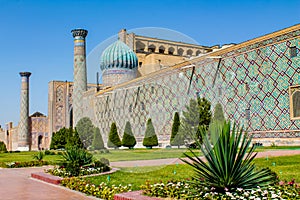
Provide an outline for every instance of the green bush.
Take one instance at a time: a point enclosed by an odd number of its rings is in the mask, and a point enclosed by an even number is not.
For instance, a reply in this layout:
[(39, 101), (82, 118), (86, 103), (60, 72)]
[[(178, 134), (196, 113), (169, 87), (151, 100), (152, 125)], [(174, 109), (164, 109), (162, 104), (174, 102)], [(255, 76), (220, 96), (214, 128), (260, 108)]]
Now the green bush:
[(7, 150), (5, 143), (2, 141), (0, 141), (0, 153), (5, 152), (6, 154)]
[(87, 147), (91, 146), (93, 138), (94, 126), (92, 122), (89, 117), (85, 117), (81, 119), (77, 122), (76, 129), (82, 142), (83, 142), (85, 148), (89, 148)]
[(43, 160), (45, 156), (45, 152), (44, 151), (40, 151), (35, 155), (34, 154), (33, 158), (39, 161), (42, 161)]
[(223, 110), (222, 105), (219, 103), (218, 102), (215, 106), (213, 118), (214, 121), (218, 121), (222, 123), (225, 121), (224, 113)]
[(125, 147), (129, 147), (127, 148), (132, 149), (136, 144), (136, 140), (132, 131), (131, 125), (129, 121), (127, 121), (125, 126), (124, 135), (123, 133), (122, 145)]
[(50, 145), (50, 149), (64, 149), (66, 144), (67, 144), (67, 140), (69, 135), (69, 129), (68, 129), (64, 127), (62, 128), (58, 131), (53, 133), (52, 136)]
[(157, 146), (158, 144), (158, 139), (153, 125), (151, 119), (148, 119), (146, 128), (145, 135), (143, 141), (143, 146), (147, 147), (148, 148), (152, 148), (153, 146)]
[(29, 167), (40, 166), (53, 164), (47, 161), (40, 161), (34, 160), (36, 161), (32, 161), (16, 162), (2, 162), (0, 163), (0, 167), (7, 168), (16, 168)]
[(113, 122), (111, 126), (110, 132), (109, 135), (108, 142), (107, 144), (109, 148), (116, 148), (121, 147), (122, 144), (119, 136), (117, 130), (116, 124)]
[(54, 151), (46, 150), (45, 151), (45, 155), (56, 155), (56, 153)]
[(104, 146), (104, 144), (103, 139), (101, 133), (100, 134), (100, 129), (97, 127), (95, 127), (94, 130), (94, 136), (93, 140), (92, 145), (93, 150), (98, 150), (106, 148)]
[(215, 128), (214, 131), (218, 131), (219, 138), (213, 146), (206, 133), (205, 127), (200, 130), (203, 137), (203, 145), (201, 145), (201, 150), (207, 161), (206, 163), (191, 150), (192, 155), (184, 153), (192, 162), (184, 160), (181, 160), (193, 167), (196, 173), (193, 183), (197, 187), (206, 187), (215, 188), (215, 191), (223, 193), (236, 190), (237, 188), (250, 189), (256, 188), (258, 186), (263, 187), (272, 184), (276, 181), (276, 176), (269, 168), (257, 170), (254, 164), (253, 160), (258, 153), (254, 153), (255, 148), (253, 145), (250, 149), (251, 138), (238, 127), (234, 123), (232, 128), (230, 122), (224, 124), (221, 128)]
[(203, 128), (207, 130), (211, 121), (212, 114), (211, 113), (210, 108), (211, 110), (211, 105), (209, 101), (204, 98), (197, 98), (197, 100), (193, 99), (190, 99), (190, 103), (186, 107), (185, 111), (183, 111), (183, 115), (181, 118), (179, 132), (187, 141), (192, 142), (196, 140), (201, 142), (203, 137), (201, 134), (200, 129)]
[(183, 131), (179, 132), (180, 124), (180, 120), (178, 112), (175, 112), (174, 117), (172, 128), (171, 136), (170, 140), (170, 144), (173, 146), (178, 146), (179, 149), (180, 145), (184, 145), (184, 136), (181, 134), (182, 132)]
[(84, 148), (84, 145), (80, 138), (76, 128), (75, 129), (74, 131), (72, 128), (70, 128), (68, 134), (69, 134), (67, 139), (67, 143), (65, 147), (66, 149), (71, 148), (76, 146), (76, 147), (80, 148)]
[(66, 171), (72, 175), (70, 176), (78, 176), (80, 173), (80, 169), (81, 167), (90, 165), (93, 161), (93, 155), (88, 152), (85, 150), (76, 146), (75, 147), (67, 149), (63, 154), (63, 157), (65, 160)]

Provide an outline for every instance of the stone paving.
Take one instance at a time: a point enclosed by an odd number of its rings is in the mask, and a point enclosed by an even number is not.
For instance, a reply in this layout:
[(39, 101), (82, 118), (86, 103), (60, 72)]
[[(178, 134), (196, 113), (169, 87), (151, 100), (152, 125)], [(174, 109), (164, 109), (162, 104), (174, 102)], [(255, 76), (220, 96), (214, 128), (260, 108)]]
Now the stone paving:
[[(70, 190), (64, 187), (46, 183), (34, 179), (30, 177), (32, 173), (37, 172), (41, 172), (48, 167), (36, 167), (34, 168), (18, 168), (12, 169), (4, 168), (0, 168), (0, 199), (3, 200), (64, 200), (97, 199), (78, 192)], [(124, 167), (147, 166), (153, 166), (180, 163), (182, 162), (178, 159), (161, 159), (157, 160), (132, 161), (116, 162), (111, 162), (111, 165), (115, 167)], [(276, 150), (272, 151), (267, 151), (258, 153), (257, 157), (266, 157), (292, 155), (300, 154), (300, 150)]]

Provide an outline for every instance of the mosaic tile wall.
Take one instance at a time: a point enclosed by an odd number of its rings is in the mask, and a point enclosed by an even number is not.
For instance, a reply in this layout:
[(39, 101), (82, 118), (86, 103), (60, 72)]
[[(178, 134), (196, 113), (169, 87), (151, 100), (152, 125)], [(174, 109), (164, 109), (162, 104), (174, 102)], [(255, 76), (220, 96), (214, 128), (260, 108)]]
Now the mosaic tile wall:
[(205, 96), (212, 104), (212, 109), (218, 101), (223, 105), (225, 116), (238, 122), (244, 126), (257, 137), (300, 137), (297, 131), (300, 127), (299, 121), (290, 121), (289, 106), (289, 98), (288, 89), (290, 85), (300, 84), (300, 56), (290, 57), (290, 47), (296, 46), (299, 53), (300, 43), (299, 37), (300, 31), (296, 31), (279, 37), (267, 40), (221, 55), (222, 59), (218, 68), (219, 59), (208, 58), (198, 62), (191, 61), (191, 66), (186, 66), (179, 69), (170, 70), (154, 76), (149, 76), (112, 91), (96, 96), (93, 103), (95, 107), (93, 121), (100, 129), (106, 138), (112, 121), (116, 121), (121, 136), (124, 129), (126, 121), (130, 121), (138, 141), (142, 141), (147, 119), (151, 117), (161, 143), (168, 144), (171, 131), (171, 125), (174, 112), (183, 110), (190, 99), (199, 96)]

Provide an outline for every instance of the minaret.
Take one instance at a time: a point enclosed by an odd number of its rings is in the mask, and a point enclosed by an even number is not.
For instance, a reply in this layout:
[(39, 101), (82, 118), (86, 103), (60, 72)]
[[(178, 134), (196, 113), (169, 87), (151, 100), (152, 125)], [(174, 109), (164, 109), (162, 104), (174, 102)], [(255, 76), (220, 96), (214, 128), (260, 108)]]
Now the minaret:
[(18, 150), (23, 151), (27, 151), (31, 150), (31, 140), (29, 130), (29, 78), (31, 74), (30, 72), (20, 72), (21, 80), (22, 80), (21, 87), (20, 109), (20, 119), (18, 129)]
[(71, 31), (73, 35), (74, 39), (74, 79), (73, 94), (72, 98), (73, 100), (72, 105), (73, 103), (73, 126), (76, 126), (77, 123), (82, 117), (83, 110), (82, 105), (82, 98), (83, 94), (87, 89), (87, 81), (86, 60), (86, 55), (85, 38), (87, 35), (88, 31), (83, 29), (75, 29)]

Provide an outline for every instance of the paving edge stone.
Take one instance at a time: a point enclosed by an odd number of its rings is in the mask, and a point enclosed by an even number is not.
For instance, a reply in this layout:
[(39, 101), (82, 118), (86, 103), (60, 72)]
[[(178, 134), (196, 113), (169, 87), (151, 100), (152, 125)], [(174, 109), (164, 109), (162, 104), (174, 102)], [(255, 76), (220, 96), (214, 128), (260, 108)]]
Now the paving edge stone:
[(142, 194), (143, 190), (138, 190), (140, 191), (135, 191), (123, 193), (118, 194), (114, 195), (114, 200), (162, 200), (162, 198), (154, 197), (152, 197), (146, 196)]

